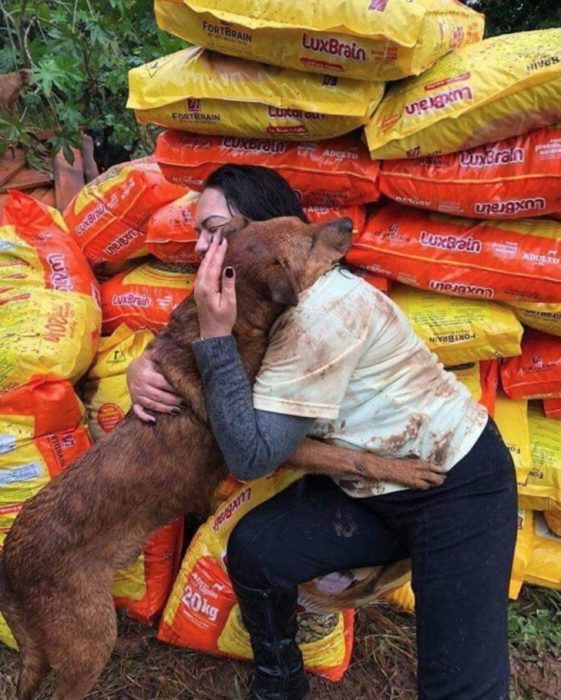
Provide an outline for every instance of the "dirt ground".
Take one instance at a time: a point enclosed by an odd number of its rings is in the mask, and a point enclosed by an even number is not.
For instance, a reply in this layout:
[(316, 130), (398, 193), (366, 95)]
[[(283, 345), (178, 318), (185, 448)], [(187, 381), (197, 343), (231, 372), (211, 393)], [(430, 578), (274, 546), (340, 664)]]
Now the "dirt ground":
[[(94, 691), (88, 696), (89, 700), (242, 700), (247, 694), (250, 665), (212, 657), (188, 650), (174, 648), (157, 642), (154, 631), (125, 619), (121, 619), (121, 632), (128, 636), (145, 638), (144, 647), (136, 657), (114, 657)], [(412, 616), (397, 613), (383, 605), (358, 611), (355, 647), (350, 667), (344, 679), (337, 685), (312, 676), (312, 699), (317, 700), (413, 700), (416, 696), (414, 689), (415, 667), (414, 620)], [(561, 698), (561, 655), (546, 650), (536, 653), (532, 646), (521, 642), (519, 650), (515, 645), (512, 650), (512, 700), (548, 700)], [(15, 685), (17, 674), (17, 654), (1, 646), (0, 651), (0, 700), (15, 700)], [(50, 685), (43, 690), (38, 700), (50, 698)]]

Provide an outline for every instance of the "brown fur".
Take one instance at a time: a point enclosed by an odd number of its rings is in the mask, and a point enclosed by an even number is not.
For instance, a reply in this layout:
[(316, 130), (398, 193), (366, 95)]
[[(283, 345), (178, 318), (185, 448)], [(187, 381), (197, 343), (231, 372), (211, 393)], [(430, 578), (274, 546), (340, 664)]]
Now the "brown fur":
[[(95, 683), (115, 646), (117, 627), (111, 589), (115, 570), (133, 561), (147, 535), (183, 512), (203, 512), (216, 485), (227, 474), (219, 450), (208, 425), (201, 384), (190, 344), (199, 337), (197, 312), (193, 300), (185, 301), (175, 310), (167, 327), (153, 342), (157, 363), (186, 406), (178, 417), (161, 415), (155, 424), (144, 424), (129, 414), (116, 428), (25, 504), (7, 536), (0, 566), (0, 607), (21, 649), (21, 670), (18, 688), (18, 700), (31, 700), (51, 668), (58, 674), (55, 700), (81, 700)], [(327, 224), (307, 225), (292, 217), (257, 223), (235, 220), (223, 233), (230, 238), (226, 263), (237, 269), (238, 318), (234, 331), (242, 360), (251, 381), (255, 377), (265, 353), (269, 328), (286, 306), (297, 304), (298, 292), (311, 284), (343, 256), (350, 243), (350, 222), (344, 219)]]
[(22, 88), (30, 82), (32, 74), (31, 69), (21, 69), (17, 71), (0, 75), (0, 111), (7, 110), (14, 114), (16, 113), (17, 99)]

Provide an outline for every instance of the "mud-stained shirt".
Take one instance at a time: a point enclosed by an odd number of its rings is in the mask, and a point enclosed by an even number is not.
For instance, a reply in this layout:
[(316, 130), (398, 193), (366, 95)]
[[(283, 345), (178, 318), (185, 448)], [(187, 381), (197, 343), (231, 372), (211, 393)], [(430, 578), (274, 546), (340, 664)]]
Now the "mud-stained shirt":
[[(331, 441), (340, 446), (364, 450), (389, 458), (418, 458), (442, 465), (447, 471), (461, 460), (476, 442), (487, 422), (487, 411), (472, 399), (468, 389), (443, 367), (415, 334), (402, 311), (386, 296), (358, 277), (338, 267), (325, 275), (301, 295), (297, 306), (286, 311), (272, 328), (270, 344), (253, 389), (254, 408), (266, 411), (315, 418), (311, 435)], [(405, 487), (392, 483), (373, 484), (363, 480), (335, 479), (343, 490), (353, 497), (364, 497), (401, 490)]]

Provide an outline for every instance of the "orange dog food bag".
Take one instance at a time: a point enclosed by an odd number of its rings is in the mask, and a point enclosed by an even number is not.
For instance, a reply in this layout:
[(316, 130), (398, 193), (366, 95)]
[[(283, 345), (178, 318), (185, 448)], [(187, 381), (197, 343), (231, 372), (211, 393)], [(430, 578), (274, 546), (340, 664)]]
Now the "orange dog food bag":
[(556, 125), (481, 147), (452, 154), (416, 159), (387, 160), (383, 162), (380, 177), (380, 190), (389, 197), (404, 204), (457, 216), (503, 220), (546, 215), (561, 211), (561, 125)]
[[(229, 534), (244, 514), (288, 486), (303, 475), (300, 471), (282, 469), (269, 476), (240, 485), (197, 532), (186, 553), (158, 628), (158, 638), (162, 641), (212, 654), (242, 659), (252, 659), (249, 637), (243, 626), (233, 590), (226, 571), (224, 560)], [(304, 602), (299, 615), (300, 627), (298, 639), (307, 669), (335, 681), (341, 678), (349, 663), (353, 639), (353, 611), (320, 613), (309, 609)]]
[(99, 337), (101, 317), (96, 281), (82, 253), (69, 236), (65, 224), (58, 212), (22, 193), (11, 192), (3, 212), (3, 224), (0, 228), (0, 307), (2, 311), (2, 322), (0, 326), (0, 348), (2, 355), (0, 371), (0, 392), (9, 391), (44, 376), (76, 382), (87, 369), (94, 355)]
[(197, 204), (199, 197), (198, 193), (191, 191), (183, 196), (158, 210), (149, 220), (147, 230), (146, 244), (147, 250), (160, 260), (167, 262), (196, 264), (200, 263), (200, 258), (195, 253), (195, 248), (197, 237), (194, 225)]
[(266, 138), (246, 138), (227, 136), (211, 136), (173, 130), (166, 130), (158, 137), (155, 155), (164, 175), (173, 182), (199, 190), (211, 173), (221, 165), (229, 163), (270, 167), (283, 176), (297, 193), (305, 206), (317, 206), (335, 207), (357, 205), (375, 201), (379, 198), (378, 180), (379, 166), (376, 161), (372, 161), (366, 147), (359, 139), (348, 136), (316, 142), (294, 143)]
[(166, 263), (155, 260), (151, 260), (128, 271), (123, 272), (101, 284), (101, 296), (103, 316), (103, 333), (108, 336), (123, 323), (133, 330), (140, 330), (146, 328), (155, 332), (162, 330), (174, 309), (188, 296), (192, 293), (195, 274), (195, 267), (188, 265)]
[(145, 241), (148, 220), (157, 210), (185, 193), (185, 188), (170, 183), (163, 176), (157, 164), (151, 159), (144, 158), (114, 166), (84, 187), (65, 208), (64, 217), (74, 239), (93, 266), (103, 262), (121, 261), (146, 255)]
[(368, 219), (364, 230), (347, 255), (347, 261), (351, 264), (415, 287), (453, 296), (503, 301), (561, 302), (561, 225), (553, 220), (527, 219), (508, 222), (478, 221), (450, 217), (391, 203), (378, 208)]
[(557, 399), (547, 399), (543, 401), (545, 415), (550, 419), (554, 419), (561, 420), (561, 398)]
[(439, 57), (451, 50), (481, 39), (484, 28), (484, 17), (462, 4), (451, 0), (348, 0), (340, 4), (313, 0), (300, 4), (288, 3), (284, 0), (155, 0), (156, 19), (161, 28), (188, 41), (223, 53), (299, 70), (372, 81), (397, 80), (424, 70)]
[(505, 391), (511, 398), (522, 398), (529, 399), (555, 397), (561, 397), (561, 338), (551, 336), (532, 329), (527, 329), (522, 340), (522, 354), (508, 359), (503, 364), (501, 371), (502, 384)]
[(300, 141), (331, 138), (348, 133), (364, 125), (382, 99), (385, 84), (323, 75), (316, 75), (285, 68), (274, 67), (243, 59), (230, 57), (193, 46), (129, 70), (129, 96), (127, 107), (133, 109), (139, 122), (199, 133), (240, 137), (273, 138)]
[(561, 122), (561, 28), (555, 28), (496, 36), (454, 51), (441, 59), (425, 73), (392, 86), (364, 130), (372, 158), (383, 160), (421, 157), (451, 153), (495, 142)]

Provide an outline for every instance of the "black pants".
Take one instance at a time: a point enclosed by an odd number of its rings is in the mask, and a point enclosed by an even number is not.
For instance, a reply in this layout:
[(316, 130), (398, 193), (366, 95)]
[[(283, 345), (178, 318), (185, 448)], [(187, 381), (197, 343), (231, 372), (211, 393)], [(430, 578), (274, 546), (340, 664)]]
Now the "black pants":
[(307, 476), (246, 515), (234, 529), (228, 546), (228, 569), (233, 579), (253, 589), (288, 588), (329, 572), (389, 562), (410, 556), (412, 561), (412, 584), (416, 599), (419, 698), (423, 700), (508, 700), (509, 674), (507, 631), (507, 593), (516, 535), (516, 484), (512, 459), (491, 419), (472, 451), (450, 471), (443, 485), (424, 492), (407, 490), (366, 499), (353, 499), (344, 493), (327, 477)]

